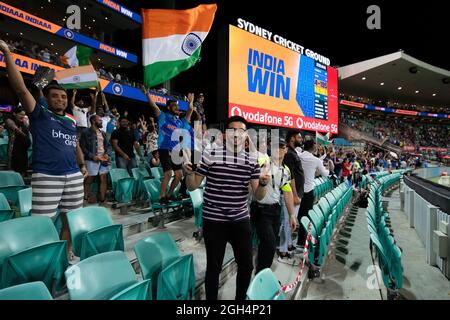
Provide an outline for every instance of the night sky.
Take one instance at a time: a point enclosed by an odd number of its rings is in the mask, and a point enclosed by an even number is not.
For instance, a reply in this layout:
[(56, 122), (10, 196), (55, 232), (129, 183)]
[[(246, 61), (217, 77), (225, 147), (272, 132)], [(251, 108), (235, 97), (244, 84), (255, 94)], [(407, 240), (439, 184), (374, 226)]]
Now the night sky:
[[(203, 3), (218, 3), (218, 9), (213, 26), (203, 45), (202, 52), (202, 60), (194, 67), (176, 77), (173, 83), (175, 91), (184, 91), (205, 92), (208, 104), (215, 103), (217, 89), (218, 31), (229, 24), (236, 25), (239, 17), (282, 36), (329, 58), (332, 66), (342, 66), (402, 50), (409, 55), (436, 66), (450, 70), (449, 37), (450, 29), (448, 9), (443, 6), (444, 1), (429, 1), (420, 3), (409, 1), (376, 1), (360, 1), (356, 3), (339, 1), (329, 2), (317, 0), (313, 1), (259, 1), (249, 0), (205, 1), (179, 0), (174, 2), (177, 9), (191, 8)], [(370, 30), (365, 26), (369, 14), (365, 13), (370, 4), (375, 4), (381, 7), (381, 30)], [(117, 1), (138, 13), (141, 7), (156, 8), (163, 8), (167, 1), (163, 0), (147, 1)], [(137, 43), (134, 52), (141, 54), (140, 43)]]

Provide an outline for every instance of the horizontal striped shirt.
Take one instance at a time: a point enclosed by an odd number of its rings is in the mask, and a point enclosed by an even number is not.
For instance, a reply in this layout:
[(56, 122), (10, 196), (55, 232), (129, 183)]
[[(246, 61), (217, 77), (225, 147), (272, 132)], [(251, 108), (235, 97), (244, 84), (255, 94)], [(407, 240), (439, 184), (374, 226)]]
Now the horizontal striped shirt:
[(260, 175), (260, 169), (255, 158), (251, 157), (248, 152), (242, 151), (236, 154), (228, 150), (224, 147), (205, 151), (196, 173), (206, 177), (207, 179), (204, 193), (203, 214), (203, 219), (207, 220), (227, 222), (232, 222), (249, 218), (248, 206), (249, 184), (251, 179), (259, 179)]

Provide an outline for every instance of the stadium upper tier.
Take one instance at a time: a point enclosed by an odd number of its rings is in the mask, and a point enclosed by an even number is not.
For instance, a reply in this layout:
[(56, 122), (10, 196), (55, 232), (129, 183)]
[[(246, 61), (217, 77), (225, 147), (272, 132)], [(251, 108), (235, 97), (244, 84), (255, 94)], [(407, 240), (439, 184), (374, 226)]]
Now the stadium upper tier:
[(442, 114), (449, 118), (450, 108), (446, 107), (440, 107), (426, 106), (411, 104), (406, 104), (393, 101), (386, 101), (348, 95), (341, 93), (339, 94), (340, 100), (340, 105), (346, 106), (370, 110), (374, 109), (380, 111), (390, 112), (408, 115), (427, 116), (431, 116), (427, 114), (432, 114), (435, 118), (434, 114)]
[(84, 45), (93, 49), (95, 54), (103, 54), (97, 57), (113, 65), (134, 66), (138, 60), (135, 50), (129, 47), (141, 40), (140, 32), (134, 30), (139, 27), (138, 23), (125, 17), (121, 14), (113, 11), (100, 4), (95, 4), (96, 8), (92, 8), (93, 1), (89, 1), (91, 7), (86, 3), (84, 7), (81, 1), (77, 4), (80, 8), (81, 29), (69, 29), (66, 25), (67, 20), (73, 13), (66, 14), (67, 7), (72, 3), (62, 1), (52, 2), (39, 0), (31, 2), (13, 1), (0, 2), (0, 30), (34, 41), (40, 44), (50, 44), (63, 53), (68, 50), (76, 44)]
[(349, 65), (339, 68), (339, 91), (345, 95), (359, 97), (366, 97), (377, 104), (384, 101), (386, 106), (391, 106), (395, 108), (399, 108), (395, 104), (415, 106), (428, 106), (434, 109), (425, 111), (430, 112), (435, 112), (435, 107), (439, 110), (447, 110), (447, 115), (450, 107), (450, 71), (428, 64), (404, 53), (403, 51), (394, 53)]
[(397, 117), (387, 116), (380, 114), (375, 115), (369, 112), (353, 112), (345, 110), (340, 110), (339, 122), (345, 124), (354, 129), (367, 133), (380, 140), (386, 140), (390, 143), (403, 148), (414, 147), (409, 151), (415, 151), (419, 147), (450, 148), (450, 125), (431, 123), (411, 121), (403, 117)]

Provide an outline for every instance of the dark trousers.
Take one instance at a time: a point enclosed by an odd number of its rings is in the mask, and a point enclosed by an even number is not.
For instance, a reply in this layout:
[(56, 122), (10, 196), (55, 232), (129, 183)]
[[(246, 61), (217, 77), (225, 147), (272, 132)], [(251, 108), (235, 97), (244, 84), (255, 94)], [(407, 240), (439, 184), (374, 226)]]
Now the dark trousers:
[(263, 269), (271, 267), (276, 250), (277, 244), (277, 239), (280, 227), (280, 213), (281, 209), (280, 205), (258, 205), (258, 214), (254, 221), (259, 241), (257, 261), (256, 270), (256, 274)]
[[(301, 219), (303, 216), (307, 216), (309, 211), (313, 208), (314, 202), (314, 194), (313, 190), (309, 192), (304, 194), (303, 198), (301, 200), (300, 206), (297, 218), (300, 224)], [(297, 245), (299, 245), (304, 246), (307, 235), (307, 230), (305, 230), (301, 225), (299, 228), (298, 234)]]
[(246, 292), (250, 283), (252, 271), (253, 271), (252, 250), (251, 229), (250, 220), (246, 220), (237, 222), (217, 222), (204, 219), (203, 224), (203, 233), (206, 250), (207, 261), (205, 281), (206, 300), (218, 300), (218, 294), (219, 278), (221, 270), (227, 242), (231, 244), (236, 262), (238, 267), (236, 282), (236, 300), (246, 300)]

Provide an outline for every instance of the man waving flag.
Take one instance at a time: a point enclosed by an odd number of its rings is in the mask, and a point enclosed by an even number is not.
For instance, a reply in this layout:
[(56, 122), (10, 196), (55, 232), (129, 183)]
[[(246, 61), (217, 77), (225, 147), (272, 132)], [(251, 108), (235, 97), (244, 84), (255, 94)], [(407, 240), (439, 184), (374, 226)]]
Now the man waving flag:
[(207, 35), (212, 25), (217, 7), (216, 3), (207, 5), (200, 5), (196, 8), (185, 10), (157, 9), (142, 9), (143, 31), (143, 50), (144, 82), (147, 87), (152, 87), (172, 78), (178, 74), (188, 69), (199, 61), (201, 46)]

